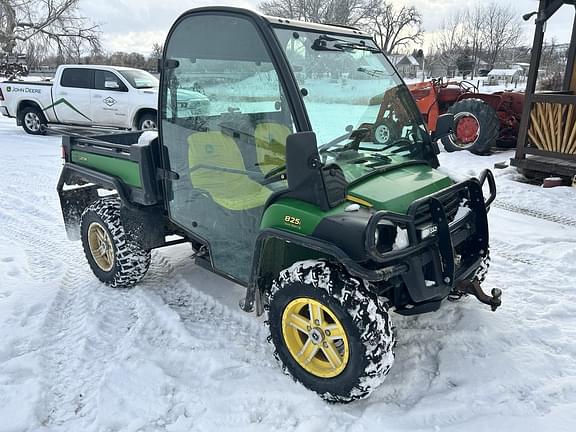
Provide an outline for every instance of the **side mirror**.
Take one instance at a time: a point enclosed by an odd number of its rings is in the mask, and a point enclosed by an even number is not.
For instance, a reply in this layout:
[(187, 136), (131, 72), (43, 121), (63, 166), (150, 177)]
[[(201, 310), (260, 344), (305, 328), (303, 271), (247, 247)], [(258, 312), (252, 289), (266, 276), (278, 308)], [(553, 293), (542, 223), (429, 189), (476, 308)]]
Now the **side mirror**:
[(317, 146), (316, 136), (314, 132), (302, 132), (289, 135), (286, 141), (286, 170), (289, 192), (287, 196), (317, 205), (325, 212), (339, 204), (345, 199), (346, 195), (347, 182), (341, 169), (338, 165), (332, 164), (324, 166), (321, 161)]
[(288, 184), (290, 190), (305, 190), (311, 183), (311, 177), (315, 177), (319, 171), (321, 163), (317, 147), (316, 136), (314, 132), (302, 132), (289, 135), (286, 142), (286, 160)]
[(119, 83), (116, 81), (105, 81), (104, 87), (107, 89), (113, 89), (111, 90), (119, 89), (120, 87)]
[(453, 132), (454, 124), (454, 115), (450, 113), (447, 113), (439, 116), (436, 123), (436, 127), (435, 131), (431, 133), (431, 140), (434, 144), (438, 139), (445, 137)]

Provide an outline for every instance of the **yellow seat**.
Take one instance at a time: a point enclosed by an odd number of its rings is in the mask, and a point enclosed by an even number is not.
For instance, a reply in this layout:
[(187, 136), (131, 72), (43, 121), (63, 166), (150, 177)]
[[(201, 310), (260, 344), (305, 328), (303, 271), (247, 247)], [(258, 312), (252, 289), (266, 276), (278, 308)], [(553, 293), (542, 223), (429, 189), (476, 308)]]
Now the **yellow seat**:
[(245, 171), (245, 166), (240, 150), (232, 138), (219, 132), (199, 132), (188, 136), (190, 179), (193, 187), (207, 192), (216, 203), (225, 208), (238, 211), (256, 208), (264, 205), (271, 192), (270, 190), (251, 179), (245, 174), (222, 171), (220, 168)]
[(255, 129), (254, 135), (256, 146), (256, 150), (258, 165), (261, 171), (265, 174), (272, 170), (285, 164), (285, 148), (287, 136), (292, 133), (290, 129), (283, 124), (266, 122), (258, 124)]

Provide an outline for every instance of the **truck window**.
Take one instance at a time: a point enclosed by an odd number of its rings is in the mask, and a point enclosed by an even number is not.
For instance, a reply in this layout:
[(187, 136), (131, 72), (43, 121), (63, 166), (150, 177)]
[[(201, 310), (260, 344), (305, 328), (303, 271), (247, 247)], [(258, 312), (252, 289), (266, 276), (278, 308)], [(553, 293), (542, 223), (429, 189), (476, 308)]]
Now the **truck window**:
[(117, 75), (112, 72), (108, 71), (99, 70), (95, 70), (94, 74), (95, 82), (95, 89), (98, 90), (114, 91), (127, 92), (128, 90), (126, 86), (120, 79)]
[(90, 89), (94, 87), (94, 70), (90, 69), (76, 68), (68, 68), (63, 71), (61, 82), (61, 86), (64, 87), (79, 88), (83, 88)]

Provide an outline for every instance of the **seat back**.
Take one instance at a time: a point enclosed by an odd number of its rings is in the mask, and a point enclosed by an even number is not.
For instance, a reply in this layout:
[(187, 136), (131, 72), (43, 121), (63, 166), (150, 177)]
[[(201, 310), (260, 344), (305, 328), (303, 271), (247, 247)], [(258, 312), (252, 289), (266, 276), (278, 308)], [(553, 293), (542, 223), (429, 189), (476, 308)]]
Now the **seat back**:
[(254, 132), (254, 136), (256, 147), (256, 153), (258, 166), (262, 173), (265, 174), (273, 169), (285, 164), (285, 157), (286, 139), (292, 132), (288, 127), (280, 123), (264, 122), (257, 125)]
[(213, 194), (218, 194), (226, 190), (230, 182), (240, 175), (217, 170), (217, 168), (226, 168), (244, 171), (245, 169), (244, 162), (240, 151), (233, 138), (225, 135), (219, 132), (212, 131), (210, 132), (200, 132), (194, 133), (188, 137), (189, 150), (188, 154), (190, 173), (190, 180), (195, 188), (203, 189)]
[[(244, 211), (263, 206), (270, 194), (270, 190), (250, 178), (246, 172), (243, 157), (234, 139), (219, 132), (199, 132), (188, 136), (190, 180), (194, 189), (205, 191), (219, 206), (236, 211)], [(227, 172), (226, 169), (241, 171), (239, 172)]]

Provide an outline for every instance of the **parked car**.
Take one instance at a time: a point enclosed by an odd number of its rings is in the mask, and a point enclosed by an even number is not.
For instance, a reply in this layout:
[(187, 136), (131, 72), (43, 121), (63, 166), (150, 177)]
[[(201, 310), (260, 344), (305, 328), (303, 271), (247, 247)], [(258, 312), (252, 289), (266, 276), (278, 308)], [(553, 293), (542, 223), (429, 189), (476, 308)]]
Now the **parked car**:
[[(71, 125), (115, 127), (125, 129), (153, 129), (157, 127), (158, 79), (146, 71), (125, 67), (90, 65), (62, 65), (57, 70), (53, 82), (7, 81), (0, 83), (0, 113), (6, 116), (16, 118), (18, 124), (29, 134), (44, 134), (46, 124), (67, 124)], [(189, 115), (205, 112), (210, 100), (201, 93), (196, 91), (181, 89), (177, 97), (187, 108)]]

